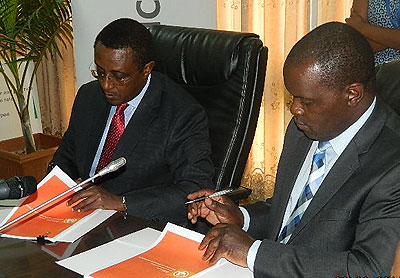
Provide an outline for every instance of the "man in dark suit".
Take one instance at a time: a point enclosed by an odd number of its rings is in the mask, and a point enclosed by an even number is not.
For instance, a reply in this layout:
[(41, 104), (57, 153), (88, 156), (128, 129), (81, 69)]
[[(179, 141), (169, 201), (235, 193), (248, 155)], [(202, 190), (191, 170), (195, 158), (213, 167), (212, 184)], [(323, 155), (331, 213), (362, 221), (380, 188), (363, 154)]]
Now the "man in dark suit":
[(186, 220), (185, 207), (186, 195), (201, 188), (212, 188), (212, 179), (214, 170), (210, 157), (210, 144), (208, 140), (208, 129), (205, 111), (189, 94), (163, 74), (152, 71), (155, 62), (151, 59), (152, 43), (151, 34), (144, 26), (132, 19), (119, 19), (107, 25), (97, 36), (94, 45), (94, 66), (91, 73), (97, 80), (87, 83), (80, 88), (75, 100), (68, 129), (52, 161), (52, 165), (57, 165), (73, 179), (86, 179), (105, 166), (108, 162), (120, 157), (126, 157), (126, 165), (118, 171), (103, 177), (92, 186), (74, 195), (68, 203), (74, 210), (83, 211), (99, 208), (116, 210), (162, 222), (170, 221), (181, 224)]
[[(332, 21), (315, 29), (300, 40), (289, 53), (283, 69), (285, 86), (293, 98), (290, 109), (294, 116), (287, 129), (278, 169), (274, 195), (270, 200), (238, 208), (224, 196), (192, 204), (188, 209), (188, 217), (194, 224), (198, 217), (203, 217), (216, 226), (212, 228), (203, 240), (199, 248), (205, 250), (203, 259), (214, 263), (223, 256), (235, 264), (251, 268), (255, 277), (382, 277), (389, 275), (400, 233), (400, 120), (397, 114), (376, 97), (374, 93), (375, 76), (372, 50), (362, 35), (348, 25)], [(213, 191), (204, 189), (187, 196), (192, 199), (209, 194)]]

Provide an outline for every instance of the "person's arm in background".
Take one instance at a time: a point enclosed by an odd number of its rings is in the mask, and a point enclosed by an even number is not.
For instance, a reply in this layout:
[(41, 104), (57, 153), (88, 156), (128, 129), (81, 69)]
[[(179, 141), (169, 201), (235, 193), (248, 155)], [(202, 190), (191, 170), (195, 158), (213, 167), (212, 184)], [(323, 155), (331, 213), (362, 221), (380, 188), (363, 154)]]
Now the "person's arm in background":
[(369, 0), (354, 0), (352, 8), (350, 17), (345, 19), (346, 23), (353, 27), (366, 37), (372, 48), (375, 53), (379, 51), (387, 48), (400, 49), (400, 29), (394, 29), (373, 25), (368, 22), (367, 18), (368, 4)]

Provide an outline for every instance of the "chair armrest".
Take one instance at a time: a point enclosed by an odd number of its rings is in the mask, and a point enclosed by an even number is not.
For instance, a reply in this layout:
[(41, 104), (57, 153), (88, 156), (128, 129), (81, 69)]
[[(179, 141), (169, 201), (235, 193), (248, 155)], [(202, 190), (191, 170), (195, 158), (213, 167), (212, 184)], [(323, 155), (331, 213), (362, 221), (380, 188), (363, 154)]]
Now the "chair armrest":
[(251, 189), (240, 186), (239, 187), (235, 189), (231, 192), (226, 195), (230, 198), (230, 199), (236, 203), (239, 203), (239, 201), (244, 200), (248, 198), (252, 191)]

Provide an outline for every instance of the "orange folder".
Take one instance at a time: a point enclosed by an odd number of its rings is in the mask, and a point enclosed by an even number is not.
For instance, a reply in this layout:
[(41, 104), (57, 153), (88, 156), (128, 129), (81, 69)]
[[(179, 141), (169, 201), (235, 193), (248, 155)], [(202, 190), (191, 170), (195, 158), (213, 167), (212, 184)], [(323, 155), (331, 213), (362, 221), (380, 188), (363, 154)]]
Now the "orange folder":
[(189, 277), (212, 266), (201, 259), (203, 252), (198, 250), (199, 242), (195, 241), (174, 233), (167, 231), (164, 237), (156, 246), (145, 252), (124, 261), (103, 269), (92, 274), (90, 276), (94, 278), (103, 278), (116, 277), (120, 278), (141, 277), (163, 278), (176, 277)]
[[(51, 203), (30, 215), (24, 218), (0, 232), (3, 234), (20, 238), (35, 239), (39, 236), (44, 236), (51, 239), (65, 230), (70, 227), (84, 217), (92, 213), (92, 211), (84, 212), (80, 212), (72, 211), (71, 208), (66, 205), (67, 200), (75, 193), (71, 192), (61, 198)], [(14, 212), (5, 224), (11, 221), (30, 210), (36, 207), (57, 195), (71, 188), (67, 185), (56, 176), (52, 176), (49, 180), (38, 188), (37, 192), (27, 198)]]

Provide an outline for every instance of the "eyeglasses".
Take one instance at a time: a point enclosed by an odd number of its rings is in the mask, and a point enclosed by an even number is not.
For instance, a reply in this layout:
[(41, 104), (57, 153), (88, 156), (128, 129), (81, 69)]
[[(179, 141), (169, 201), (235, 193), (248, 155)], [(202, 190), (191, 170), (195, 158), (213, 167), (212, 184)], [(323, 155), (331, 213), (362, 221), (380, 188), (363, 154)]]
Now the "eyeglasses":
[(104, 72), (98, 72), (96, 68), (95, 70), (93, 67), (93, 65), (91, 65), (90, 70), (92, 76), (97, 79), (101, 82), (103, 82), (107, 79), (113, 82), (113, 84), (117, 85), (118, 86), (122, 86), (129, 82), (134, 74), (136, 74), (136, 72), (133, 74), (129, 76), (116, 76), (112, 74), (107, 74)]
[(93, 77), (97, 79), (101, 82), (103, 82), (107, 79), (111, 81), (115, 84), (119, 86), (122, 86), (126, 84), (131, 78), (131, 76), (120, 76), (122, 77), (111, 75), (113, 74), (106, 74), (102, 72), (99, 73), (97, 70), (90, 70), (91, 73)]

